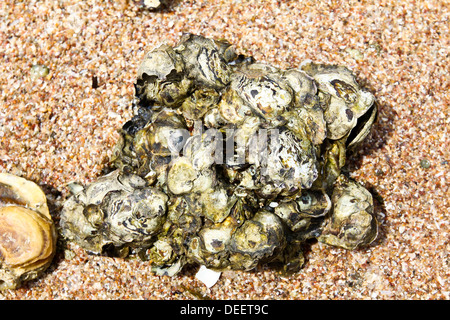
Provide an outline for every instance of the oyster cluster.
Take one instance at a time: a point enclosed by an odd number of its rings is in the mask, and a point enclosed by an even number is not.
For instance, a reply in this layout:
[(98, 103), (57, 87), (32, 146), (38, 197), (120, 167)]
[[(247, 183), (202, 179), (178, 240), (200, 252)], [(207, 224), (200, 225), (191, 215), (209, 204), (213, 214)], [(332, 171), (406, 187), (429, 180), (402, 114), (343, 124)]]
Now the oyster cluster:
[(48, 208), (45, 194), (35, 183), (8, 173), (0, 173), (0, 290), (17, 288), (24, 282), (38, 277), (50, 264), (55, 253), (57, 234)]
[(359, 87), (352, 72), (345, 67), (307, 62), (297, 68), (285, 70), (255, 61), (252, 57), (237, 54), (231, 44), (224, 40), (215, 40), (192, 34), (185, 34), (176, 46), (161, 45), (147, 54), (139, 68), (136, 85), (135, 116), (122, 127), (120, 139), (114, 149), (110, 173), (86, 186), (75, 184), (71, 185), (73, 194), (65, 203), (61, 215), (61, 225), (65, 237), (93, 253), (125, 256), (131, 253), (151, 262), (153, 271), (158, 274), (175, 275), (187, 264), (199, 264), (217, 270), (229, 269), (252, 270), (259, 263), (277, 263), (286, 271), (298, 271), (304, 262), (302, 248), (305, 241), (314, 238), (326, 244), (352, 249), (371, 243), (377, 237), (377, 222), (373, 214), (372, 195), (360, 185), (341, 174), (346, 158), (346, 150), (354, 147), (366, 137), (375, 119), (377, 111), (373, 95)]

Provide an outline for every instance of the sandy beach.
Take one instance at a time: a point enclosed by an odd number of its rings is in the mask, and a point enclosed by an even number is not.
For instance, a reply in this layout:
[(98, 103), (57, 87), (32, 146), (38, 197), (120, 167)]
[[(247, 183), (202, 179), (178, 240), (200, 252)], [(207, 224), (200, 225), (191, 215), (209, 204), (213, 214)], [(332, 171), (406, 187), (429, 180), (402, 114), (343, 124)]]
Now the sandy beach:
[[(367, 247), (353, 251), (331, 247), (314, 241), (305, 255), (306, 263), (299, 273), (287, 277), (263, 265), (252, 272), (225, 271), (211, 289), (195, 278), (197, 267), (188, 268), (174, 277), (152, 275), (149, 263), (134, 259), (123, 259), (90, 255), (75, 244), (59, 245), (53, 263), (41, 277), (25, 284), (19, 289), (0, 292), (0, 299), (234, 299), (354, 299), (421, 300), (450, 298), (450, 84), (449, 25), (450, 7), (448, 1), (297, 1), (251, 0), (169, 1), (166, 8), (156, 11), (145, 10), (131, 0), (88, 1), (15, 1), (5, 0), (0, 5), (0, 171), (14, 174), (36, 182), (46, 193), (54, 222), (58, 226), (61, 203), (70, 194), (66, 184), (74, 180), (85, 184), (96, 180), (109, 160), (121, 126), (132, 117), (132, 103), (137, 69), (145, 53), (162, 43), (176, 44), (184, 32), (225, 39), (235, 45), (239, 53), (253, 56), (256, 60), (284, 68), (299, 66), (305, 60), (344, 65), (355, 73), (360, 84), (374, 94), (379, 106), (378, 120), (359, 150), (347, 159), (350, 176), (364, 185), (373, 194), (380, 231), (377, 240)], [(48, 75), (33, 74), (33, 65), (48, 67)]]

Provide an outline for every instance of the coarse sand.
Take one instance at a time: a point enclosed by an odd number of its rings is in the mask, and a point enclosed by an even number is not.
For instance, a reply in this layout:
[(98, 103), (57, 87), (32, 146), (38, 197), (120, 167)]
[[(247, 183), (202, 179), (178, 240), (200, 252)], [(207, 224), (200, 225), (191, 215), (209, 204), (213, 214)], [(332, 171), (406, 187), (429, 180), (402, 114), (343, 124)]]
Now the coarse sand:
[[(172, 1), (162, 10), (153, 12), (141, 9), (133, 0), (85, 1), (3, 1), (0, 5), (0, 170), (22, 176), (39, 184), (46, 193), (57, 225), (61, 203), (68, 194), (67, 183), (75, 180), (84, 183), (94, 181), (108, 162), (113, 147), (119, 136), (117, 131), (132, 115), (131, 105), (137, 68), (145, 53), (161, 43), (175, 44), (185, 32), (226, 39), (235, 45), (239, 52), (282, 68), (295, 67), (305, 60), (344, 65), (354, 71), (360, 84), (376, 96), (379, 106), (378, 121), (358, 152), (348, 159), (348, 168), (352, 177), (366, 186), (374, 196), (380, 228), (379, 238), (368, 247), (354, 251), (330, 247), (316, 242), (307, 250), (305, 267), (296, 275), (286, 276), (263, 266), (251, 272), (226, 271), (211, 289), (195, 278), (196, 268), (191, 267), (174, 277), (152, 275), (148, 262), (90, 255), (73, 243), (59, 247), (53, 263), (41, 277), (25, 284), (19, 289), (0, 292), (0, 299), (392, 299), (449, 299), (450, 170), (449, 1), (404, 0), (400, 1), (286, 1), (224, 0)], [(32, 72), (32, 65), (45, 65), (50, 72), (42, 77)]]

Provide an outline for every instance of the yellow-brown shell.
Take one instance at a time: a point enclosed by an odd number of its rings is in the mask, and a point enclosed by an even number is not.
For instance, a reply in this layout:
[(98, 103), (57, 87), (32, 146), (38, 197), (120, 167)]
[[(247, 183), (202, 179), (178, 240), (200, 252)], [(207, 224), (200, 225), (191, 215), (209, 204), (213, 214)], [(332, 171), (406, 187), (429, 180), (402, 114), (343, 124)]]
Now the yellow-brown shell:
[(55, 252), (57, 238), (54, 224), (50, 215), (45, 194), (35, 183), (8, 173), (0, 173), (0, 289), (15, 289), (24, 281), (36, 278), (50, 265)]

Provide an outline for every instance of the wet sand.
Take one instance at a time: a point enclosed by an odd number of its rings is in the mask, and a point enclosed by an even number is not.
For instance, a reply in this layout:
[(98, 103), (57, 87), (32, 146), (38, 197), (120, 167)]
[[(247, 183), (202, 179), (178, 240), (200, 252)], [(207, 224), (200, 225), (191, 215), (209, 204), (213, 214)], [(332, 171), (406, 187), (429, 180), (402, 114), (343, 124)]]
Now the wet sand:
[[(323, 63), (334, 63), (346, 66), (356, 74), (359, 82), (376, 96), (379, 106), (378, 121), (358, 152), (347, 159), (352, 178), (363, 183), (374, 195), (380, 230), (379, 238), (368, 247), (354, 251), (334, 248), (315, 242), (307, 249), (305, 267), (297, 275), (285, 276), (263, 266), (251, 272), (226, 271), (210, 290), (195, 278), (196, 268), (189, 268), (173, 278), (153, 275), (147, 262), (89, 255), (75, 244), (60, 246), (51, 266), (42, 277), (27, 283), (19, 289), (0, 292), (0, 299), (196, 299), (200, 297), (215, 299), (449, 299), (450, 170), (449, 7), (446, 1), (171, 1), (163, 11), (151, 12), (140, 9), (131, 1), (63, 1), (3, 1), (0, 10), (0, 170), (22, 176), (39, 184), (47, 194), (55, 223), (59, 223), (59, 206), (68, 193), (66, 184), (75, 180), (86, 184), (96, 179), (108, 161), (118, 136), (117, 130), (132, 116), (131, 104), (137, 67), (147, 51), (163, 42), (174, 45), (184, 31), (229, 40), (240, 52), (282, 68), (295, 67), (307, 59)], [(36, 63), (49, 67), (49, 74), (42, 78), (31, 77), (31, 69)], [(99, 87), (93, 88), (94, 76)]]

